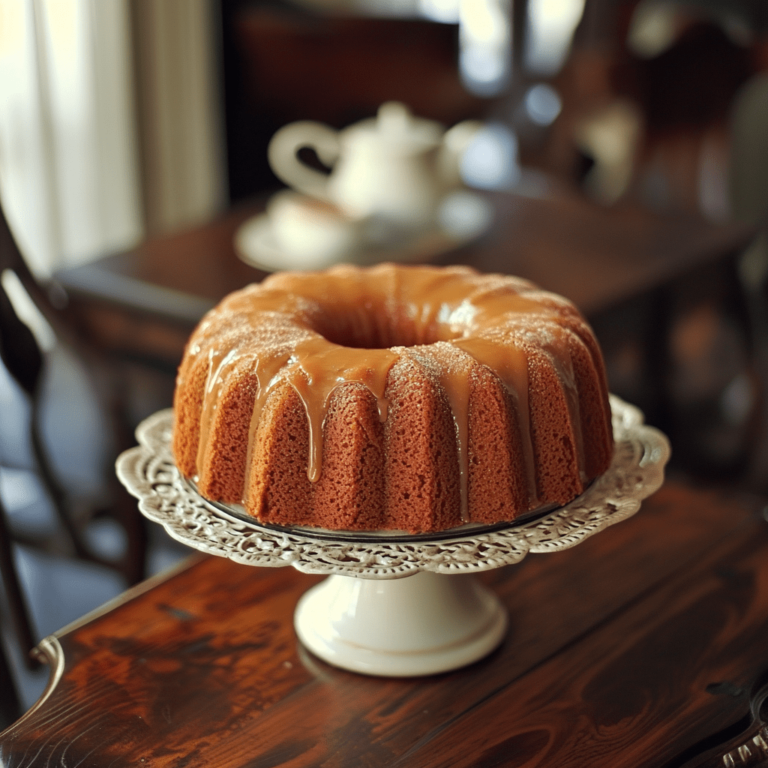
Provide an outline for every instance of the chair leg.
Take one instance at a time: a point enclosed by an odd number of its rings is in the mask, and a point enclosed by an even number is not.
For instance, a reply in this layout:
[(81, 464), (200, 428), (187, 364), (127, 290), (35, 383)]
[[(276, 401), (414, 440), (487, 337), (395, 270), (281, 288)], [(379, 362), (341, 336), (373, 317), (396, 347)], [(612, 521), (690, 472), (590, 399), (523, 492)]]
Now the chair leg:
[(124, 557), (117, 563), (107, 560), (90, 550), (70, 513), (66, 494), (55, 475), (39, 428), (37, 403), (35, 398), (32, 403), (31, 434), (32, 446), (40, 476), (51, 500), (58, 518), (67, 535), (73, 553), (77, 558), (109, 567), (118, 570), (126, 579), (130, 586), (145, 578), (146, 572), (147, 533), (144, 519), (138, 511), (135, 500), (113, 477), (109, 484), (109, 489), (114, 500), (107, 513), (122, 526), (128, 538), (128, 549)]
[(36, 645), (30, 617), (18, 577), (13, 556), (13, 550), (9, 530), (7, 525), (5, 509), (0, 501), (0, 572), (7, 596), (7, 600), (16, 633), (27, 668), (31, 670), (36, 669), (41, 663), (29, 654)]
[[(137, 502), (117, 480), (114, 471), (111, 476), (110, 488), (113, 492), (113, 504), (114, 516), (120, 523), (127, 534), (128, 542), (127, 552), (122, 562), (121, 571), (131, 586), (146, 578), (148, 539), (147, 521), (138, 510)], [(133, 426), (128, 423), (127, 415), (128, 409), (128, 394), (125, 386), (128, 376), (116, 365), (114, 371), (104, 372), (107, 377), (105, 384), (108, 395), (104, 397), (106, 413), (119, 451), (132, 447), (135, 443)]]
[(21, 707), (15, 684), (10, 670), (10, 666), (2, 643), (0, 640), (0, 731), (6, 728), (18, 719), (21, 714)]
[(115, 490), (114, 509), (127, 535), (128, 544), (123, 564), (123, 574), (131, 586), (146, 578), (148, 546), (148, 529), (147, 521), (139, 511), (136, 499), (128, 493), (122, 485), (113, 480), (113, 486)]
[(39, 397), (36, 393), (31, 400), (30, 430), (32, 448), (39, 473), (60, 522), (65, 531), (73, 552), (78, 558), (87, 560), (92, 559), (91, 554), (82, 539), (69, 511), (66, 496), (51, 466), (47, 450), (44, 444), (39, 425)]

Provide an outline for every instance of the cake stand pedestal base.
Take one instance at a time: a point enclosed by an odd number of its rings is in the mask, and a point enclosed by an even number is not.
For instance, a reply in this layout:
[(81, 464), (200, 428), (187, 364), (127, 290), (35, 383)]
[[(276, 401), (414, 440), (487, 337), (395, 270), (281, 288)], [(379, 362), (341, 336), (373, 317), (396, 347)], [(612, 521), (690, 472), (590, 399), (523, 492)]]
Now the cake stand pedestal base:
[(459, 668), (482, 658), (496, 648), (504, 636), (507, 625), (507, 614), (496, 596), (471, 575), (446, 575), (423, 571), (405, 578), (378, 580), (332, 575), (306, 593), (298, 603), (294, 620), (295, 628), (301, 642), (318, 657), (335, 666), (370, 675), (389, 676), (416, 676), (439, 673)]

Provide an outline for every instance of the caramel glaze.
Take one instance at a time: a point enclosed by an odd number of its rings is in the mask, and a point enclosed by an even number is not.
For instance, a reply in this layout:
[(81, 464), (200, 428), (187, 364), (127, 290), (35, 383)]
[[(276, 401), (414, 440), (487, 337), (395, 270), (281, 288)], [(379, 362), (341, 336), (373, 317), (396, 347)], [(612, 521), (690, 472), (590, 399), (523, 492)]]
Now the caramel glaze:
[[(442, 408), (453, 422), (454, 445), (438, 446), (436, 453), (449, 462), (447, 476), (458, 476), (458, 491), (440, 487), (431, 494), (445, 509), (429, 519), (401, 519), (394, 509), (383, 519), (360, 510), (343, 518), (338, 527), (398, 527), (410, 530), (433, 530), (473, 521), (507, 519), (545, 503), (566, 502), (582, 491), (585, 484), (607, 468), (612, 444), (608, 419), (582, 418), (581, 408), (601, 400), (601, 414), (609, 414), (602, 358), (591, 331), (572, 303), (516, 277), (479, 274), (468, 268), (405, 267), (386, 264), (367, 269), (341, 265), (323, 273), (279, 273), (231, 295), (205, 317), (190, 340), (177, 379), (174, 451), (181, 473), (196, 478), (205, 496), (232, 503), (242, 502), (255, 517), (280, 521), (280, 514), (271, 517), (264, 470), (251, 481), (246, 473), (264, 453), (284, 454), (296, 474), (297, 455), (305, 455), (304, 471), (312, 483), (322, 487), (324, 429), (330, 426), (329, 411), (353, 414), (373, 397), (377, 419), (363, 424), (369, 442), (355, 450), (369, 461), (380, 461), (370, 445), (401, 445), (397, 450), (419, 452), (417, 441), (392, 426), (407, 401), (417, 401), (417, 409)], [(480, 417), (492, 420), (490, 430), (474, 430), (497, 462), (520, 461), (524, 487), (513, 490), (504, 510), (493, 510), (493, 499), (472, 500), (471, 465), (480, 452), (469, 425)], [(515, 460), (494, 452), (495, 432), (508, 431), (520, 449)], [(279, 418), (287, 441), (306, 441), (303, 451), (276, 443), (263, 426)], [(381, 493), (391, 508), (410, 498), (411, 490), (399, 491), (396, 477)], [(550, 435), (552, 418), (537, 419), (541, 409), (563, 412), (569, 431)], [(222, 421), (249, 426), (227, 444), (222, 448), (218, 426)], [(427, 407), (417, 391), (436, 382), (444, 398), (441, 405)], [(472, 390), (494, 391), (473, 411)], [(424, 411), (422, 429), (427, 432), (439, 414)], [(566, 464), (575, 464), (574, 480), (564, 483)], [(369, 503), (375, 492), (367, 488), (355, 504)], [(345, 491), (329, 492), (338, 506)], [(493, 386), (495, 376), (504, 384), (501, 392)], [(308, 425), (308, 435), (302, 438), (301, 419)], [(231, 466), (234, 481), (221, 468)], [(278, 392), (288, 393), (288, 398), (272, 398)]]

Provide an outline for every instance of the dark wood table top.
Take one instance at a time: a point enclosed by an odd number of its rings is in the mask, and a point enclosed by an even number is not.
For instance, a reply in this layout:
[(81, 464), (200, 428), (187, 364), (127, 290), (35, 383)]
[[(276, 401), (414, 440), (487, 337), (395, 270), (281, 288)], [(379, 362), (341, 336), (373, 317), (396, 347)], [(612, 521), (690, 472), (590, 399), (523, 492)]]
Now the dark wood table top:
[[(662, 215), (635, 208), (606, 208), (575, 194), (556, 189), (544, 199), (504, 193), (485, 193), (495, 212), (494, 224), (485, 237), (433, 259), (434, 264), (466, 263), (483, 271), (521, 275), (572, 300), (589, 316), (684, 273), (691, 268), (743, 248), (753, 230), (740, 224), (713, 224), (694, 216)], [(176, 366), (189, 333), (204, 312), (231, 291), (262, 279), (266, 274), (243, 262), (236, 254), (233, 238), (239, 226), (264, 210), (264, 199), (236, 206), (216, 220), (178, 233), (150, 239), (131, 251), (108, 256), (93, 263), (59, 272), (57, 278), (70, 296), (72, 309), (83, 335), (102, 347)]]
[(451, 766), (588, 766), (676, 768), (725, 764), (720, 755), (752, 738), (750, 697), (768, 669), (768, 527), (759, 498), (698, 489), (670, 480), (635, 516), (563, 552), (529, 556), (521, 563), (482, 575), (511, 614), (510, 630), (501, 647), (479, 663), (451, 673), (412, 679), (372, 678), (336, 669), (314, 658), (297, 643), (291, 619), (298, 597), (319, 579), (286, 568), (251, 568), (218, 558), (194, 556), (182, 569), (139, 586), (114, 604), (43, 642), (55, 679), (42, 703), (0, 735), (0, 763), (6, 768), (29, 766), (199, 766), (266, 768), (270, 766)]

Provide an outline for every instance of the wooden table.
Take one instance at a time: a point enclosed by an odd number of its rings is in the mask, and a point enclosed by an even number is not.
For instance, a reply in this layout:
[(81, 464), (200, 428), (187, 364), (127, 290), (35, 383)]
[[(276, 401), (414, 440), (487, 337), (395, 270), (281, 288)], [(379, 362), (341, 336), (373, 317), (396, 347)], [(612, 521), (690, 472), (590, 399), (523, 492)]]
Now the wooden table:
[(768, 670), (768, 528), (761, 499), (698, 489), (670, 480), (635, 516), (567, 551), (537, 556), (483, 575), (510, 612), (511, 626), (503, 645), (483, 661), (453, 673), (417, 679), (379, 679), (342, 671), (317, 660), (297, 644), (291, 618), (299, 595), (318, 580), (291, 569), (255, 569), (218, 558), (194, 556), (181, 570), (138, 586), (113, 605), (56, 634), (41, 645), (55, 673), (45, 700), (0, 736), (0, 763), (5, 768), (28, 766), (205, 766), (251, 768), (317, 766), (451, 766), (589, 766), (675, 768), (722, 764), (721, 752), (739, 747), (750, 724), (750, 694)]

